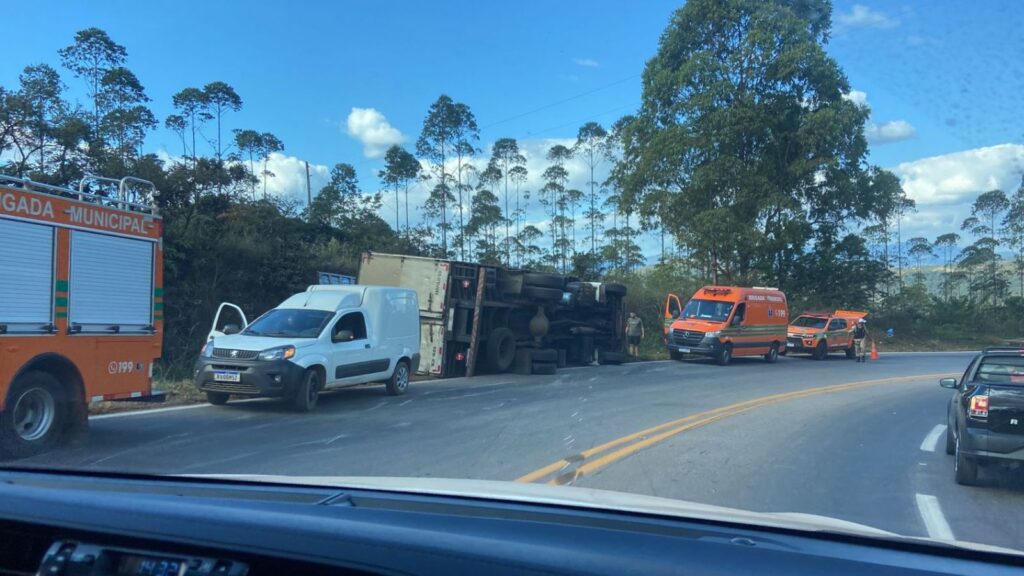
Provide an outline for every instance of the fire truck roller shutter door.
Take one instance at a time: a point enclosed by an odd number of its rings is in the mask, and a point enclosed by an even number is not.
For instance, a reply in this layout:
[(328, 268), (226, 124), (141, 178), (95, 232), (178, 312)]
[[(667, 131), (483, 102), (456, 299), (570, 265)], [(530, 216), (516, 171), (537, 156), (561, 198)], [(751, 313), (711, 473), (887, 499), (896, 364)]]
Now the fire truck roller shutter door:
[(122, 331), (138, 330), (151, 324), (153, 289), (153, 244), (147, 241), (73, 230), (71, 244), (71, 260), (69, 321), (82, 325), (84, 329), (103, 329), (115, 325), (120, 326)]
[(39, 331), (41, 326), (51, 323), (53, 288), (54, 229), (49, 226), (22, 222), (0, 218), (0, 289), (0, 324), (7, 324), (9, 332), (24, 331)]

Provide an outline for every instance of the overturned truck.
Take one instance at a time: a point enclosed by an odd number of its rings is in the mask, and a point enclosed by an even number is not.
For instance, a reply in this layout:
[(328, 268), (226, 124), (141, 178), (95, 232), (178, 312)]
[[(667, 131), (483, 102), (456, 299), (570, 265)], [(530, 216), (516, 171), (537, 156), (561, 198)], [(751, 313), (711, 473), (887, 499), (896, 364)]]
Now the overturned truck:
[(614, 283), (588, 282), (566, 276), (449, 260), (368, 252), (362, 256), (357, 280), (359, 284), (399, 286), (416, 290), (420, 306), (421, 352), (420, 373), (441, 377), (463, 376), (481, 372), (554, 373), (557, 367), (598, 363), (613, 364), (622, 362), (621, 346), (624, 335), (624, 307), (625, 285)]

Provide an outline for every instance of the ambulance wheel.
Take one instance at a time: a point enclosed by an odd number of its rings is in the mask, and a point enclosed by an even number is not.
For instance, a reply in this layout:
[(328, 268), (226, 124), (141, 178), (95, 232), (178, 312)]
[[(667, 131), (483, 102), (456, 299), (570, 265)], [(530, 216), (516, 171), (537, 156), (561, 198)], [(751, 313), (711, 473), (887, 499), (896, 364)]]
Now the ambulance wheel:
[(731, 362), (732, 356), (732, 344), (726, 344), (723, 348), (718, 354), (716, 358), (717, 363), (722, 366), (727, 366)]
[(765, 361), (769, 363), (773, 363), (777, 360), (779, 353), (779, 348), (778, 343), (773, 343), (768, 353), (767, 352), (764, 356)]

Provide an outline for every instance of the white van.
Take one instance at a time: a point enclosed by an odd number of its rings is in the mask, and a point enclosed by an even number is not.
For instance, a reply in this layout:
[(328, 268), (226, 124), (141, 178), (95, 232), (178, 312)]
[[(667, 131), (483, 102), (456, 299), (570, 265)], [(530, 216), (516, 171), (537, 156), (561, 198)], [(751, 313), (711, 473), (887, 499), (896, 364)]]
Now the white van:
[(248, 325), (217, 329), (219, 319), (215, 319), (209, 340), (195, 366), (194, 382), (212, 404), (225, 404), (232, 395), (278, 397), (293, 401), (299, 411), (308, 411), (315, 407), (320, 391), (383, 381), (389, 394), (403, 394), (419, 363), (419, 307), (415, 291), (402, 288), (354, 285), (315, 285), (289, 298)]

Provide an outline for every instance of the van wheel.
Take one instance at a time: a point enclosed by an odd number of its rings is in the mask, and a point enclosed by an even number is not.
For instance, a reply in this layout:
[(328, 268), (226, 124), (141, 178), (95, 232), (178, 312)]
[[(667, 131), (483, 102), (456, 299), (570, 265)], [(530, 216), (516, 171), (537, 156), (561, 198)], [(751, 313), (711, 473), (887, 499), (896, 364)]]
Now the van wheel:
[(319, 372), (315, 369), (308, 369), (305, 374), (298, 387), (297, 386), (293, 400), (293, 405), (296, 410), (300, 412), (309, 412), (317, 406), (320, 389), (322, 384)]
[(778, 343), (773, 343), (768, 353), (767, 352), (764, 356), (765, 361), (769, 363), (774, 363), (777, 359), (779, 354), (779, 350)]
[(731, 362), (732, 356), (732, 343), (725, 345), (718, 355), (716, 359), (718, 364), (722, 366), (727, 366)]
[(230, 393), (209, 391), (206, 394), (207, 400), (210, 404), (219, 406), (227, 403), (230, 397)]
[(511, 366), (515, 358), (516, 344), (514, 334), (509, 328), (495, 328), (490, 334), (488, 338), (486, 352), (488, 365), (492, 371), (500, 373), (507, 371)]
[(955, 478), (957, 483), (963, 485), (973, 485), (977, 483), (977, 461), (966, 457), (960, 449), (960, 435), (957, 435), (954, 448), (955, 454)]
[(398, 362), (391, 377), (386, 383), (386, 390), (389, 395), (395, 396), (404, 394), (407, 389), (409, 383), (410, 371), (408, 362), (403, 360)]
[(53, 446), (59, 438), (65, 425), (66, 406), (64, 406), (60, 383), (50, 373), (31, 371), (18, 378), (10, 388), (4, 410), (0, 415), (0, 453), (16, 458), (28, 457), (42, 452)]
[(816, 360), (823, 360), (827, 358), (828, 352), (827, 344), (823, 340), (816, 345), (816, 346), (813, 352), (813, 358)]

